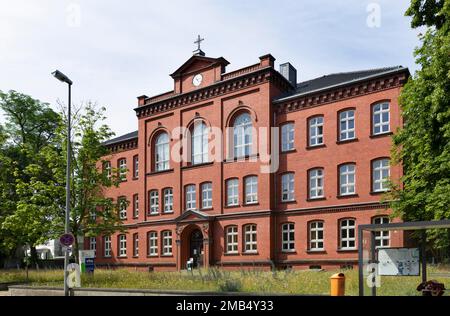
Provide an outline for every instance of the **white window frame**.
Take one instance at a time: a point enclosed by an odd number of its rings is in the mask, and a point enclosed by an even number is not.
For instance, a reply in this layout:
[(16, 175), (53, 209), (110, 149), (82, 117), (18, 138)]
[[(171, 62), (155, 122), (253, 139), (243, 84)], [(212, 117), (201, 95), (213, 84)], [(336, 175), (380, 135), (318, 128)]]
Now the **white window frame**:
[(138, 218), (139, 214), (139, 196), (138, 194), (134, 194), (133, 197), (133, 216), (134, 218)]
[(119, 219), (124, 220), (128, 219), (127, 218), (127, 204), (126, 199), (125, 197), (121, 197), (117, 200), (119, 200)]
[[(349, 109), (343, 111), (339, 113), (339, 139), (340, 141), (344, 141), (348, 140), (355, 139), (356, 136), (355, 131), (355, 110), (353, 109)], [(351, 127), (351, 122), (353, 125), (353, 127)]]
[[(377, 159), (372, 161), (372, 188), (373, 192), (384, 192), (389, 190), (389, 185), (388, 181), (390, 177), (390, 160), (387, 158)], [(387, 174), (387, 176), (383, 176), (383, 173)]]
[[(339, 230), (340, 234), (340, 249), (343, 250), (355, 250), (356, 248), (356, 223), (355, 219), (351, 218), (346, 218), (348, 219), (341, 219), (339, 224), (340, 228)], [(350, 236), (353, 235), (353, 237)]]
[[(373, 105), (372, 110), (372, 123), (373, 127), (372, 134), (374, 135), (378, 135), (388, 133), (390, 132), (390, 106), (389, 102), (383, 102)], [(386, 118), (387, 115), (387, 120)]]
[(244, 178), (245, 198), (245, 203), (248, 204), (254, 204), (258, 203), (258, 177), (256, 176), (248, 176)]
[[(309, 223), (309, 251), (323, 251), (324, 249), (324, 222), (322, 221), (314, 221)], [(320, 238), (319, 235), (323, 235)]]
[(291, 222), (289, 223), (284, 223), (282, 226), (282, 252), (294, 252), (295, 250), (295, 224)]
[(324, 191), (324, 169), (322, 168), (317, 168), (309, 170), (308, 175), (309, 173), (309, 198), (311, 199), (315, 199), (322, 198), (325, 196)]
[(127, 172), (127, 162), (126, 158), (120, 158), (118, 162), (119, 172), (119, 176), (122, 181), (125, 180), (126, 180)]
[(149, 214), (151, 215), (158, 214), (159, 212), (159, 194), (158, 190), (153, 190), (149, 191)]
[(186, 185), (185, 188), (185, 207), (186, 211), (192, 210), (196, 210), (197, 206), (196, 199), (196, 186), (192, 184), (190, 185)]
[(203, 209), (211, 209), (212, 207), (212, 183), (210, 182), (204, 182), (206, 183), (202, 183), (201, 188), (202, 208)]
[(309, 146), (311, 147), (318, 146), (324, 144), (323, 125), (324, 127), (324, 117), (322, 116), (318, 116), (309, 119)]
[(289, 151), (294, 149), (294, 145), (295, 133), (294, 123), (287, 123), (282, 125), (281, 130), (281, 138), (282, 146), (281, 151), (284, 152)]
[(247, 253), (257, 253), (257, 225), (255, 224), (248, 224), (244, 226), (244, 252)]
[[(385, 248), (390, 247), (390, 231), (378, 231), (380, 232), (375, 232), (375, 247), (378, 248)], [(372, 224), (389, 224), (390, 220), (388, 216), (382, 216), (377, 216), (372, 219)]]
[(283, 202), (287, 202), (294, 201), (295, 197), (295, 174), (291, 172), (287, 173), (284, 173), (281, 178), (281, 201)]
[(136, 234), (133, 234), (133, 255), (134, 257), (138, 257), (139, 255), (139, 237), (138, 233), (134, 233)]
[(225, 239), (226, 247), (225, 245), (226, 253), (229, 254), (237, 254), (238, 252), (238, 226), (234, 225), (226, 227), (226, 235)]
[(119, 244), (119, 257), (126, 257), (127, 255), (127, 239), (125, 234), (122, 234), (118, 236)]
[(166, 188), (163, 190), (164, 206), (164, 213), (173, 213), (173, 188)]
[(242, 113), (234, 119), (233, 130), (233, 141), (234, 149), (233, 147), (234, 158), (238, 158), (248, 156), (252, 154), (252, 129), (253, 129), (251, 117), (250, 113)]
[(110, 180), (112, 176), (112, 168), (111, 161), (105, 161), (103, 165), (103, 169), (106, 173), (107, 179)]
[(209, 130), (207, 126), (203, 121), (199, 123), (195, 123), (192, 131), (191, 142), (191, 161), (193, 165), (205, 163), (209, 162), (208, 151), (209, 134)]
[(226, 184), (227, 206), (235, 206), (239, 205), (239, 181), (237, 178), (227, 179)]
[(96, 237), (90, 237), (89, 240), (89, 248), (90, 250), (94, 250), (94, 257), (97, 257), (97, 241)]
[(104, 245), (104, 257), (107, 258), (111, 257), (112, 256), (111, 249), (112, 251), (112, 247), (111, 236), (105, 236), (103, 237)]
[(352, 163), (348, 163), (350, 164), (344, 164), (339, 166), (339, 195), (342, 196), (351, 195), (356, 194), (356, 165)]
[(169, 256), (167, 255), (172, 255), (172, 231), (166, 230), (167, 231), (163, 231), (162, 234), (163, 244), (162, 255)]
[(169, 157), (170, 159), (170, 154), (169, 149), (170, 141), (168, 133), (164, 132), (157, 136), (155, 143), (155, 150), (154, 154), (155, 162), (155, 171), (162, 171), (167, 170), (170, 168)]
[(139, 158), (137, 155), (133, 157), (133, 163), (134, 173), (133, 177), (137, 179), (139, 176)]
[(148, 234), (148, 255), (152, 257), (157, 256), (158, 256), (158, 233), (155, 231), (150, 231)]

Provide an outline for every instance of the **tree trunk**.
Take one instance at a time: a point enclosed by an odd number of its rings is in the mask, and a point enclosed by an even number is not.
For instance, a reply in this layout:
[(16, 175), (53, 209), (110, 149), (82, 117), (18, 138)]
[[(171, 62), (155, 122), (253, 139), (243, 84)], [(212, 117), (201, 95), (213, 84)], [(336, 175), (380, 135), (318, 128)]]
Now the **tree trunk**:
[(35, 246), (30, 246), (30, 262), (32, 266), (34, 265), (37, 269), (38, 261), (38, 256), (37, 251)]
[(79, 264), (79, 248), (78, 235), (74, 234), (74, 240), (73, 255), (75, 259), (75, 263)]

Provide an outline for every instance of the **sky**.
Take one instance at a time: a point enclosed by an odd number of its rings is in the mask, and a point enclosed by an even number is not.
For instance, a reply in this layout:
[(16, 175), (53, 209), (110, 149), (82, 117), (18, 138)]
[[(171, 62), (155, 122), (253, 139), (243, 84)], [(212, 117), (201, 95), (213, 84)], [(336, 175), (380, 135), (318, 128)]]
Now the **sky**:
[[(191, 57), (196, 46), (193, 42), (199, 34), (205, 39), (202, 43), (202, 49), (208, 57), (224, 57), (231, 63), (227, 68), (227, 72), (259, 62), (258, 57), (270, 53), (276, 58), (276, 67), (283, 62), (291, 62), (298, 70), (298, 82), (332, 73), (399, 65), (408, 67), (413, 74), (416, 69), (413, 54), (414, 48), (420, 44), (418, 37), (419, 31), (410, 28), (410, 19), (403, 14), (409, 5), (409, 0), (319, 0), (309, 1), (287, 0), (220, 0), (160, 1), (138, 0), (122, 1), (113, 0), (0, 0), (0, 91), (16, 90), (48, 103), (57, 110), (57, 100), (66, 101), (68, 87), (51, 76), (51, 72), (58, 68), (73, 81), (72, 98), (76, 105), (90, 100), (106, 108), (106, 122), (117, 136), (137, 129), (137, 119), (133, 110), (137, 105), (137, 95), (156, 95), (173, 89), (173, 80), (169, 75)], [(0, 123), (5, 120), (0, 112)]]

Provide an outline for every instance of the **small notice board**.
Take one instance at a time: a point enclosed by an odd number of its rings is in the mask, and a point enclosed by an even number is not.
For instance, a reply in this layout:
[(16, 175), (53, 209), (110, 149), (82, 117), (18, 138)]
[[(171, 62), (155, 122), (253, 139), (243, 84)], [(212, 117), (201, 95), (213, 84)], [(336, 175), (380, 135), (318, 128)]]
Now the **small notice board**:
[(378, 274), (384, 276), (420, 276), (420, 261), (419, 248), (384, 248), (378, 249)]

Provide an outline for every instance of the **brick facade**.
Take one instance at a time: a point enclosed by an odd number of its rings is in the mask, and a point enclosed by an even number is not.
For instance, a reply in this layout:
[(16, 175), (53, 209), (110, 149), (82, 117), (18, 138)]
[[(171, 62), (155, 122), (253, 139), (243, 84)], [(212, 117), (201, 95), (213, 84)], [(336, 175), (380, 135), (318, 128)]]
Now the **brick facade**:
[[(97, 237), (97, 263), (165, 270), (185, 269), (188, 258), (195, 257), (195, 262), (204, 266), (216, 265), (234, 269), (246, 266), (274, 267), (329, 267), (355, 265), (357, 258), (357, 225), (370, 223), (376, 216), (392, 214), (387, 204), (380, 202), (382, 194), (372, 189), (373, 160), (390, 156), (391, 135), (402, 123), (397, 99), (401, 88), (409, 74), (406, 68), (385, 69), (366, 75), (352, 73), (358, 78), (350, 80), (344, 78), (339, 82), (304, 92), (274, 69), (274, 58), (270, 55), (262, 56), (259, 63), (230, 73), (224, 72), (228, 62), (222, 58), (210, 58), (197, 53), (173, 73), (174, 90), (154, 97), (140, 96), (135, 110), (138, 118), (138, 131), (136, 135), (123, 139), (119, 138), (106, 143), (112, 153), (103, 159), (111, 161), (112, 167), (117, 167), (119, 159), (126, 158), (128, 171), (126, 180), (117, 188), (107, 189), (105, 193), (110, 198), (126, 197), (130, 202), (124, 224), (126, 228), (126, 256), (119, 256), (119, 234), (111, 236), (112, 257), (104, 258), (104, 236)], [(158, 136), (168, 132), (170, 150), (174, 152), (180, 138), (185, 141), (182, 152), (190, 157), (192, 145), (188, 131), (173, 132), (175, 128), (184, 127), (191, 131), (198, 122), (203, 122), (209, 128), (219, 128), (224, 133), (221, 146), (214, 149), (214, 154), (223, 149), (223, 159), (197, 164), (187, 161), (178, 162), (171, 157), (168, 168), (158, 172), (155, 153)], [(273, 173), (263, 172), (261, 168), (267, 165), (263, 160), (281, 144), (269, 142), (274, 132), (268, 129), (266, 135), (259, 132), (262, 128), (279, 127), (287, 123), (294, 123), (294, 148), (279, 154), (279, 168)], [(253, 128), (251, 153), (240, 160), (233, 159), (233, 124), (241, 113), (248, 113)], [(380, 135), (373, 135), (373, 107), (381, 102), (389, 103), (389, 131)], [(351, 162), (355, 171), (355, 194), (341, 196), (339, 190), (339, 166)], [(354, 110), (354, 138), (347, 141), (339, 141), (339, 113), (347, 109)], [(315, 147), (309, 146), (309, 120), (315, 117), (323, 117), (323, 144)], [(321, 168), (323, 176), (323, 197), (311, 200), (308, 173), (315, 168)], [(342, 219), (351, 219), (354, 224), (354, 244), (342, 250), (340, 224)], [(257, 176), (257, 203), (245, 203), (245, 179), (249, 176)], [(294, 188), (292, 201), (282, 202), (282, 176), (287, 173), (293, 173)], [(311, 223), (319, 220), (323, 228), (320, 249), (311, 249), (312, 228)], [(227, 183), (228, 179), (237, 179), (238, 204), (227, 206)], [(283, 251), (283, 228), (285, 223), (291, 223), (293, 228), (292, 250)], [(201, 190), (203, 183), (212, 183), (212, 205), (203, 209)], [(186, 185), (195, 185), (196, 207), (192, 210), (186, 210)], [(172, 188), (173, 211), (164, 213), (164, 193), (166, 188)], [(392, 232), (389, 237), (389, 246), (403, 245), (403, 235), (399, 232)], [(154, 189), (158, 194), (157, 212), (150, 214), (150, 193)], [(171, 233), (172, 253), (164, 253), (163, 234)], [(225, 236), (229, 227), (237, 238), (237, 245), (228, 245)], [(149, 251), (151, 231), (157, 236), (156, 255)], [(399, 166), (390, 166), (390, 178), (399, 179), (402, 171)], [(256, 227), (255, 251), (246, 250), (246, 245), (254, 250), (246, 238), (253, 242), (253, 235), (245, 233)], [(139, 216), (133, 218), (133, 198), (137, 194), (139, 201)], [(139, 156), (139, 177), (133, 177), (133, 159)], [(134, 257), (134, 237), (138, 235), (139, 255)], [(200, 73), (203, 78), (199, 86), (193, 85), (193, 78)], [(208, 157), (213, 157), (210, 144)]]

